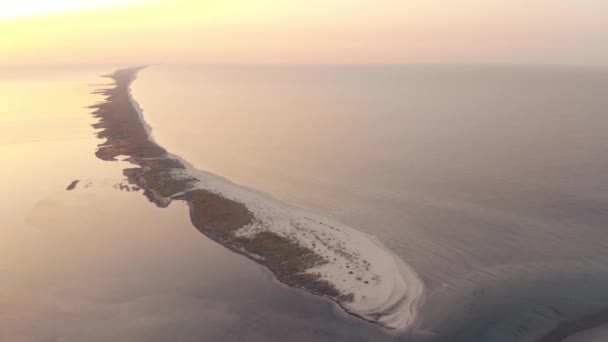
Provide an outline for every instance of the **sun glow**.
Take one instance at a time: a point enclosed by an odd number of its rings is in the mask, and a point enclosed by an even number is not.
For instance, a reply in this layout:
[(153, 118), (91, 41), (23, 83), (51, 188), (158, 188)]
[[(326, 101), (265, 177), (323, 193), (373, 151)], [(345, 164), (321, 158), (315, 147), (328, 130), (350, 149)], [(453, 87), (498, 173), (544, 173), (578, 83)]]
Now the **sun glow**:
[(142, 0), (17, 0), (0, 0), (0, 20), (8, 20), (57, 14), (108, 7), (119, 5), (126, 5), (144, 1)]
[(501, 63), (606, 64), (608, 56), (606, 12), (608, 14), (608, 1), (592, 0), (565, 1), (545, 0), (530, 1), (524, 0), (330, 0), (30, 0), (0, 0), (0, 65), (68, 64), (91, 63), (117, 64), (192, 63), (288, 63), (300, 64), (368, 63)]

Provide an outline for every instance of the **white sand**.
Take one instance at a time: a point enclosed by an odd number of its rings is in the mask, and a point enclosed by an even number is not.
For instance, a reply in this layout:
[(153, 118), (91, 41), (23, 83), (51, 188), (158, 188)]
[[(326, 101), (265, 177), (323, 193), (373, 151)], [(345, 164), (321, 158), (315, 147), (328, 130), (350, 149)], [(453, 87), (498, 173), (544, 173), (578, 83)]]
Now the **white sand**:
[[(418, 308), (422, 301), (424, 289), (423, 283), (414, 270), (385, 246), (374, 236), (354, 229), (336, 221), (320, 216), (279, 200), (260, 191), (236, 184), (220, 176), (196, 169), (186, 161), (177, 156), (171, 156), (182, 161), (187, 168), (183, 175), (193, 176), (199, 180), (198, 187), (246, 205), (256, 218), (255, 222), (239, 230), (236, 234), (251, 235), (261, 231), (270, 231), (293, 240), (313, 250), (328, 262), (323, 265), (310, 269), (307, 273), (318, 273), (344, 294), (353, 293), (354, 301), (339, 303), (344, 309), (363, 318), (380, 324), (387, 328), (404, 330), (414, 322)], [(141, 108), (131, 95), (131, 100), (150, 136), (153, 141), (151, 127), (145, 122)]]

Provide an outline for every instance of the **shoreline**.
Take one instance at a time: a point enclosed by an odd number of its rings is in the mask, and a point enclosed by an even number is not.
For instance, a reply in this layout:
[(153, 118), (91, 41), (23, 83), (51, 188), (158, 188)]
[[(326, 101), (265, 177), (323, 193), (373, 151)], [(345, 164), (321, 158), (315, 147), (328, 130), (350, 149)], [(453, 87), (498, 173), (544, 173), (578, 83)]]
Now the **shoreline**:
[(239, 186), (222, 178), (197, 169), (179, 157), (171, 154), (153, 140), (150, 128), (143, 118), (141, 109), (130, 93), (130, 85), (143, 67), (119, 70), (107, 76), (116, 83), (94, 92), (107, 96), (106, 101), (91, 106), (93, 116), (100, 120), (92, 126), (98, 129), (97, 137), (107, 140), (98, 146), (97, 157), (111, 162), (121, 155), (137, 167), (124, 170), (124, 174), (132, 184), (142, 188), (147, 198), (160, 207), (166, 207), (174, 200), (186, 201), (190, 209), (191, 223), (203, 234), (224, 246), (268, 268), (280, 282), (332, 300), (349, 314), (392, 330), (405, 330), (414, 322), (424, 294), (422, 282), (413, 270), (372, 236), (295, 207), (291, 207), (255, 190)]

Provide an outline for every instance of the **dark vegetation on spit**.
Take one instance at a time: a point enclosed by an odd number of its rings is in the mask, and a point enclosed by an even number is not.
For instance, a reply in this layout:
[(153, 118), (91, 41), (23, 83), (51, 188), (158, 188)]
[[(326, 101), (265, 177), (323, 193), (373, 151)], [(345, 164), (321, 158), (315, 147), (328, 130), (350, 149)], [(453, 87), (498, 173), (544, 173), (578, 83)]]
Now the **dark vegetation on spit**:
[[(144, 124), (130, 98), (130, 86), (139, 71), (145, 67), (118, 70), (114, 74), (105, 76), (115, 81), (105, 89), (100, 89), (93, 92), (107, 97), (103, 102), (91, 106), (93, 116), (100, 120), (92, 126), (98, 129), (97, 136), (106, 141), (98, 146), (96, 156), (102, 160), (113, 161), (119, 156), (125, 156), (127, 161), (138, 167), (123, 170), (134, 190), (142, 189), (148, 199), (160, 207), (167, 207), (173, 199), (186, 201), (190, 209), (190, 214), (193, 225), (205, 235), (235, 252), (242, 254), (267, 267), (285, 284), (303, 289), (311, 293), (328, 297), (339, 304), (352, 301), (354, 295), (339, 292), (333, 285), (315, 273), (307, 273), (308, 269), (326, 262), (320, 255), (293, 240), (268, 231), (259, 232), (250, 237), (239, 236), (235, 234), (237, 230), (257, 220), (255, 216), (244, 204), (194, 186), (198, 180), (187, 175), (184, 163), (171, 155), (163, 148), (151, 140)], [(563, 341), (569, 336), (601, 324), (608, 319), (608, 311), (603, 311), (572, 321), (564, 321), (537, 341), (542, 342), (552, 342)], [(66, 190), (74, 190), (79, 183), (78, 179), (69, 184)], [(120, 188), (130, 188), (121, 184)]]
[(143, 67), (119, 70), (113, 74), (105, 76), (115, 81), (106, 89), (95, 90), (95, 93), (106, 96), (105, 101), (91, 106), (93, 116), (100, 120), (92, 126), (98, 129), (97, 136), (107, 140), (98, 146), (96, 156), (102, 160), (113, 161), (119, 156), (126, 156), (127, 161), (138, 166), (123, 171), (131, 183), (144, 190), (144, 194), (159, 207), (167, 207), (172, 200), (186, 201), (190, 209), (190, 214), (193, 225), (203, 234), (236, 252), (242, 254), (267, 267), (285, 284), (303, 289), (315, 294), (325, 296), (339, 303), (352, 300), (352, 294), (341, 293), (330, 283), (315, 273), (307, 273), (308, 269), (326, 262), (323, 258), (310, 249), (292, 240), (269, 231), (262, 231), (250, 237), (239, 236), (235, 234), (237, 230), (255, 221), (255, 216), (244, 204), (205, 190), (193, 187), (198, 180), (184, 173), (185, 167), (182, 161), (173, 157), (163, 148), (150, 139), (144, 123), (130, 99), (130, 86), (137, 74)]

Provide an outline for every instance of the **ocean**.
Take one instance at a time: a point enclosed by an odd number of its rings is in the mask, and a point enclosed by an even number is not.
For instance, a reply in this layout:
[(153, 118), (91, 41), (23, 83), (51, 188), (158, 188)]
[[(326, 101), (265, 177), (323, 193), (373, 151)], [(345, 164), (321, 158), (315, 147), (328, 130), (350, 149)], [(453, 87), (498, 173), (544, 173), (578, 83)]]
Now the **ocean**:
[[(148, 202), (141, 192), (127, 191), (123, 169), (134, 166), (124, 161), (106, 162), (95, 157), (96, 146), (102, 142), (91, 125), (97, 122), (88, 107), (103, 100), (103, 96), (91, 92), (109, 85), (110, 80), (99, 76), (111, 73), (116, 66), (0, 70), (0, 151), (2, 157), (3, 200), (0, 213), (0, 341), (38, 342), (43, 341), (81, 342), (124, 341), (280, 341), (287, 333), (292, 341), (380, 341), (388, 336), (376, 327), (346, 314), (329, 301), (277, 283), (271, 273), (256, 263), (231, 252), (202, 235), (191, 224), (186, 205), (177, 201), (168, 208), (160, 209)], [(71, 190), (66, 189), (77, 179), (78, 184)]]
[[(95, 158), (97, 140), (89, 107), (104, 98), (91, 92), (110, 81), (98, 76), (113, 72), (113, 67), (57, 68), (0, 72), (0, 145), (5, 194), (0, 219), (0, 341), (217, 341), (464, 341), (550, 341), (565, 340), (571, 342), (606, 341), (608, 317), (608, 178), (608, 115), (608, 70), (578, 67), (504, 66), (152, 66), (140, 72), (132, 92), (157, 143), (199, 169), (213, 173), (377, 237), (415, 271), (424, 283), (424, 299), (411, 329), (405, 333), (391, 332), (346, 314), (332, 302), (280, 284), (267, 269), (203, 237), (190, 223), (186, 206), (176, 201), (167, 209), (156, 208), (138, 191), (124, 191), (126, 161), (106, 162)], [(72, 191), (65, 190), (75, 179), (79, 181)]]
[(576, 67), (488, 66), (155, 66), (143, 71), (133, 87), (133, 96), (142, 108), (157, 142), (197, 167), (338, 220), (377, 237), (403, 258), (424, 279), (426, 299), (419, 315), (418, 333), (450, 341), (496, 341), (535, 340), (562, 323), (607, 309), (608, 260), (607, 201), (608, 105), (608, 70)]

